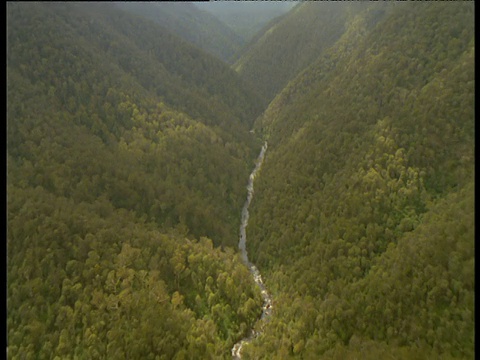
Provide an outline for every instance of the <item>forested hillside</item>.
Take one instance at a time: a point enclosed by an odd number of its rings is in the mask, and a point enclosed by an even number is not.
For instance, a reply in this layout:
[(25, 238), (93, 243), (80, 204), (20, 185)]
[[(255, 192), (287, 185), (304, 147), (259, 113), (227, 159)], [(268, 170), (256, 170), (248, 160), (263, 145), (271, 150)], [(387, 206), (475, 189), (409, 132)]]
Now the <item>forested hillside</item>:
[(347, 4), (339, 2), (302, 2), (287, 14), (274, 20), (266, 26), (238, 53), (234, 68), (242, 77), (253, 84), (270, 101), (297, 75), (319, 57), (322, 53), (336, 42), (344, 33), (356, 14), (362, 13), (367, 27), (371, 27), (383, 17), (388, 6), (384, 4), (373, 5), (366, 2), (351, 2)]
[[(397, 358), (402, 359), (459, 358), (472, 359), (474, 351), (474, 2), (457, 3), (414, 3), (376, 4), (370, 9), (351, 14), (343, 35), (277, 96), (256, 126), (269, 140), (269, 150), (255, 188), (256, 192), (251, 208), (247, 247), (252, 260), (260, 269), (275, 301), (275, 312), (261, 336), (244, 348), (244, 359), (357, 359)], [(367, 14), (383, 11), (382, 18), (373, 24)]]
[(165, 2), (161, 3), (151, 2), (117, 2), (116, 5), (123, 9), (152, 20), (174, 33), (202, 49), (216, 56), (226, 62), (230, 61), (235, 53), (239, 50), (244, 43), (243, 38), (213, 15), (188, 2)]
[(191, 46), (154, 23), (126, 13), (109, 4), (75, 3), (11, 3), (7, 7), (7, 297), (8, 357), (12, 359), (134, 358), (139, 359), (223, 359), (237, 340), (242, 337), (261, 312), (262, 299), (248, 271), (234, 251), (248, 175), (261, 144), (248, 133), (261, 108), (256, 97), (224, 63)]

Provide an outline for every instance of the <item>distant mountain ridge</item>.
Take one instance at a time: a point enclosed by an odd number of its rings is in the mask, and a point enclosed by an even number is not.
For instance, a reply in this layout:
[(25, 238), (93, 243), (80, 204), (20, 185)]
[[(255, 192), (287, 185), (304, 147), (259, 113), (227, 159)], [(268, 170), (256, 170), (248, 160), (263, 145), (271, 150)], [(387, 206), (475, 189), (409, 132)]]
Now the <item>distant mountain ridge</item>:
[(287, 12), (293, 7), (297, 5), (297, 1), (207, 1), (205, 2), (198, 2), (192, 3), (198, 8), (210, 13), (234, 30), (236, 34), (242, 38), (244, 44), (247, 42), (270, 21), (274, 18), (281, 16)]
[(380, 20), (386, 11), (379, 6), (374, 6), (365, 2), (351, 2), (347, 4), (336, 2), (302, 2), (285, 15), (274, 20), (266, 26), (238, 53), (233, 67), (245, 80), (250, 82), (271, 101), (290, 81), (313, 62), (342, 36), (347, 29), (349, 23), (358, 12), (365, 12), (370, 26)]
[(163, 2), (159, 3), (151, 2), (117, 2), (115, 5), (124, 10), (137, 14), (154, 21), (167, 29), (173, 33), (181, 37), (202, 49), (216, 56), (226, 62), (229, 62), (233, 56), (240, 48), (243, 44), (244, 40), (229, 27), (223, 23), (216, 17), (189, 2)]

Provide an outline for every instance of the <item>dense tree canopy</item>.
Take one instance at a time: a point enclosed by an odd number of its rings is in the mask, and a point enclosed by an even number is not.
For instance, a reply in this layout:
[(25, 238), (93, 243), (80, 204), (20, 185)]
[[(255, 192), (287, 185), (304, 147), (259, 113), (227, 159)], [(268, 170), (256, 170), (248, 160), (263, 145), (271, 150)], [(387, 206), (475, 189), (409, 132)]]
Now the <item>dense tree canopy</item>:
[(247, 232), (249, 253), (262, 271), (276, 301), (277, 311), (262, 336), (245, 349), (245, 358), (370, 358), (385, 357), (390, 354), (403, 358), (472, 357), (474, 346), (473, 331), (474, 263), (473, 215), (474, 125), (474, 48), (473, 3), (451, 4), (397, 4), (385, 14), (386, 18), (370, 28), (365, 13), (360, 12), (354, 17), (344, 35), (313, 64), (285, 88), (270, 105), (258, 125), (269, 137), (269, 150), (257, 185)]
[(234, 251), (248, 174), (260, 145), (248, 132), (259, 108), (258, 101), (227, 66), (171, 35), (155, 24), (127, 14), (108, 4), (9, 3), (7, 7), (7, 216), (7, 260), (8, 358), (44, 359), (99, 358), (187, 359), (222, 358), (260, 315), (262, 298), (248, 271)]

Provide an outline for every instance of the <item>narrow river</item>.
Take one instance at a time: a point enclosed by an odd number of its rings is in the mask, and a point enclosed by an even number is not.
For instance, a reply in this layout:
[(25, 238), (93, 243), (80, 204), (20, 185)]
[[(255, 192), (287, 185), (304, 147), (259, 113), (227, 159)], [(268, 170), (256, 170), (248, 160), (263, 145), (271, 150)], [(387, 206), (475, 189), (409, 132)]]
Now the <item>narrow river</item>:
[[(264, 284), (260, 273), (256, 266), (249, 261), (246, 246), (246, 228), (248, 224), (249, 214), (248, 209), (254, 194), (254, 180), (257, 173), (260, 169), (262, 165), (267, 148), (267, 142), (265, 142), (257, 159), (255, 168), (250, 175), (247, 188), (248, 192), (246, 201), (243, 207), (242, 212), (240, 231), (239, 248), (241, 252), (242, 259), (252, 274), (254, 280), (259, 287), (263, 298), (262, 314), (260, 320), (262, 320), (271, 314), (272, 306), (272, 300)], [(232, 349), (232, 357), (236, 360), (241, 359), (241, 353), (243, 345), (250, 342), (258, 336), (260, 332), (256, 332), (253, 328), (249, 331), (249, 335), (235, 344)]]

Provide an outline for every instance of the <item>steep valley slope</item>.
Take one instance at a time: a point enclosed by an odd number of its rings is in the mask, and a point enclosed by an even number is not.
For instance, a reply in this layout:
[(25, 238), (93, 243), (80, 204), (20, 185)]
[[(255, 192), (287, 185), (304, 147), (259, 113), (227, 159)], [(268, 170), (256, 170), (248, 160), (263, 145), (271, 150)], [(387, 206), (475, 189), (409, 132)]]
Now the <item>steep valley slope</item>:
[(235, 251), (241, 210), (245, 197), (248, 176), (261, 145), (248, 131), (261, 108), (256, 96), (226, 64), (187, 43), (151, 21), (141, 19), (105, 3), (11, 3), (7, 4), (7, 346), (8, 359), (101, 358), (124, 359), (185, 359), (224, 358), (237, 340), (243, 337), (261, 313), (262, 298), (249, 272)]
[[(256, 186), (256, 198), (252, 201), (247, 246), (251, 259), (260, 269), (275, 301), (276, 311), (259, 338), (244, 348), (245, 358), (277, 359), (294, 358), (315, 359), (396, 358), (473, 358), (474, 348), (474, 27), (472, 2), (458, 3), (402, 3), (376, 4), (352, 15), (342, 36), (279, 93), (256, 125), (257, 131), (264, 133), (269, 143), (269, 151)], [(384, 12), (374, 25), (367, 19), (372, 10)], [(274, 27), (269, 38), (276, 39)], [(274, 42), (263, 47), (276, 47)]]

